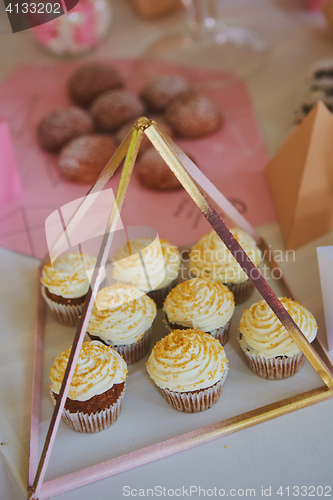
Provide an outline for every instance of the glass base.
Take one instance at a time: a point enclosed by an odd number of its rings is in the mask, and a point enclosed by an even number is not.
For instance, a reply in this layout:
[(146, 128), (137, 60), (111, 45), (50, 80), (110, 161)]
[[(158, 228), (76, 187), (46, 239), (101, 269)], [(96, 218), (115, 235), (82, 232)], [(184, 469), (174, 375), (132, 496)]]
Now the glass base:
[(234, 74), (238, 77), (247, 78), (260, 70), (267, 59), (268, 53), (268, 48), (266, 44), (257, 33), (244, 27), (228, 26), (218, 22), (213, 29), (200, 33), (192, 32), (186, 27), (168, 32), (147, 48), (145, 56), (159, 58), (171, 62), (202, 67)]

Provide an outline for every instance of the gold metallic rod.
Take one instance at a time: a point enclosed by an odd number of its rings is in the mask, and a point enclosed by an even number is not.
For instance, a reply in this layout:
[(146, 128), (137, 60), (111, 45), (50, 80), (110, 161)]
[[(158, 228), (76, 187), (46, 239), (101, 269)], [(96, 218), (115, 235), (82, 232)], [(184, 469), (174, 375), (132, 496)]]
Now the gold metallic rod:
[[(305, 355), (329, 389), (333, 391), (333, 375), (314, 349), (302, 333), (288, 312), (263, 277), (260, 272), (252, 262), (211, 204), (192, 179), (178, 157), (178, 153), (173, 151), (165, 140), (158, 125), (154, 122), (144, 131), (152, 143), (159, 152), (172, 171), (205, 216), (208, 221), (250, 279), (291, 336), (292, 338)], [(183, 153), (181, 157), (182, 162), (186, 165), (188, 157)]]
[[(99, 176), (92, 187), (87, 193), (69, 221), (67, 225), (67, 233), (69, 234), (73, 230), (82, 219), (92, 204), (95, 200), (95, 197), (88, 196), (102, 191), (107, 182), (113, 175), (125, 157), (131, 140), (132, 130), (131, 130), (126, 137)], [(41, 263), (40, 267), (49, 262), (49, 253), (57, 247), (62, 248), (66, 240), (65, 232), (62, 232), (52, 246), (51, 251), (45, 255)]]
[(87, 328), (90, 316), (101, 278), (104, 269), (119, 217), (120, 212), (135, 162), (139, 147), (143, 137), (143, 129), (138, 130), (134, 128), (131, 134), (131, 138), (118, 188), (101, 246), (99, 252), (95, 268), (85, 302), (82, 314), (79, 322), (65, 373), (45, 441), (44, 446), (38, 467), (33, 486), (30, 492), (38, 497), (38, 494), (42, 484), (52, 449), (71, 382), (79, 356), (80, 351)]
[[(101, 191), (117, 169), (126, 155), (133, 131), (131, 130), (101, 173), (77, 209), (74, 213), (67, 226), (68, 231), (72, 230), (83, 217), (93, 202), (95, 200), (87, 195), (89, 195)], [(29, 472), (29, 486), (31, 486), (32, 480), (36, 473), (37, 461), (33, 447), (31, 442), (30, 447)], [(34, 365), (33, 386), (33, 394), (32, 405), (35, 407), (38, 403), (35, 398), (35, 387), (38, 373), (41, 368)], [(49, 261), (49, 253), (47, 253), (41, 262), (38, 269), (38, 275), (42, 271), (43, 265)], [(61, 246), (65, 236), (63, 232), (53, 245), (53, 248), (60, 244)], [(37, 325), (36, 329), (40, 328), (43, 323), (42, 314), (38, 311)], [(32, 436), (33, 429), (31, 424), (31, 430), (30, 435)], [(41, 347), (36, 345), (35, 350)], [(42, 298), (41, 299), (44, 307), (44, 302)]]
[(189, 432), (107, 461), (67, 475), (49, 481), (44, 483), (40, 492), (40, 500), (46, 500), (56, 495), (62, 494), (72, 490), (135, 468), (209, 442), (214, 440), (281, 416), (326, 400), (333, 397), (333, 391), (329, 391), (326, 386), (317, 388), (236, 416)]
[[(282, 270), (276, 260), (274, 255), (269, 251), (269, 248), (265, 240), (262, 238), (259, 246), (266, 258), (272, 269), (278, 270), (280, 276), (279, 280), (283, 282), (284, 287), (285, 287), (289, 297), (294, 300), (298, 300), (289, 286), (285, 278)], [(311, 344), (314, 348), (320, 357), (324, 362), (330, 371), (333, 374), (333, 366), (329, 358), (328, 353), (321, 341), (317, 335)]]
[(312, 344), (318, 354), (328, 367), (330, 370), (332, 374), (333, 372), (333, 366), (330, 359), (329, 360), (328, 352), (322, 343), (319, 337), (317, 335)]
[(35, 333), (35, 339), (34, 343), (35, 347), (34, 352), (33, 375), (33, 383), (31, 405), (30, 439), (29, 454), (28, 488), (32, 486), (34, 478), (36, 474), (38, 463), (39, 423), (41, 390), (42, 380), (42, 357), (44, 342), (44, 327), (46, 308), (46, 303), (41, 294), (40, 277), (40, 270), (38, 267), (38, 294), (37, 317)]
[[(194, 181), (209, 197), (236, 226), (239, 227), (251, 235), (259, 245), (261, 237), (257, 231), (237, 209), (216, 187), (190, 159), (186, 155), (179, 147), (166, 133), (162, 128), (158, 127), (158, 131), (166, 143), (177, 157), (180, 162), (184, 165), (186, 162), (186, 169), (187, 171)], [(158, 126), (156, 122), (151, 121), (151, 123)]]
[[(118, 188), (116, 195), (116, 202), (119, 208), (119, 212), (120, 212), (127, 190), (131, 177), (136, 159), (141, 142), (144, 134), (144, 130), (150, 122), (147, 118), (139, 118), (136, 122), (133, 128), (133, 137), (136, 137), (135, 141), (132, 140), (129, 146), (124, 166)], [(126, 161), (128, 163), (126, 166)]]

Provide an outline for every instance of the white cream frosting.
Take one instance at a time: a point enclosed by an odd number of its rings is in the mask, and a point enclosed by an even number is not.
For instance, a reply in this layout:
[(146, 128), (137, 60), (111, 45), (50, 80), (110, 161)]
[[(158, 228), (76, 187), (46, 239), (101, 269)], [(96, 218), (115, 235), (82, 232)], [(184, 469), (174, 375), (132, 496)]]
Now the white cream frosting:
[(99, 337), (108, 344), (113, 345), (125, 345), (132, 344), (140, 340), (145, 332), (150, 328), (156, 316), (156, 303), (141, 291), (132, 285), (117, 283), (108, 287), (104, 288), (98, 292), (88, 326), (87, 331), (91, 334)]
[[(242, 269), (226, 246), (214, 230), (204, 235), (192, 248), (190, 252), (190, 270), (191, 276), (198, 276), (211, 279), (225, 283), (233, 283), (235, 284), (242, 283), (248, 279), (247, 275)], [(259, 265), (261, 257), (261, 251), (256, 245), (255, 240), (243, 230), (236, 228), (229, 229), (238, 242), (245, 251), (255, 266)]]
[[(113, 265), (112, 277), (118, 281), (125, 283), (131, 283), (141, 290), (147, 292), (153, 290), (158, 290), (166, 287), (177, 278), (179, 271), (181, 259), (180, 254), (176, 247), (170, 244), (165, 240), (148, 238), (140, 238), (129, 242), (130, 252), (127, 244), (121, 247), (114, 255), (112, 259)], [(144, 262), (144, 268), (142, 263), (141, 256)]]
[(228, 369), (228, 362), (223, 348), (220, 343), (209, 334), (193, 329), (186, 330), (175, 330), (158, 342), (152, 351), (147, 363), (147, 370), (150, 376), (159, 388), (180, 392), (184, 392), (193, 391), (210, 387), (220, 380), (222, 376)]
[(222, 283), (203, 278), (196, 278), (186, 281), (176, 286), (168, 295), (165, 300), (163, 309), (168, 317), (169, 322), (174, 323), (191, 328), (195, 328), (205, 332), (208, 332), (226, 325), (233, 315), (235, 306), (233, 293)]
[[(70, 299), (82, 297), (87, 294), (96, 263), (96, 258), (87, 254), (73, 253), (67, 253), (57, 258), (53, 264), (50, 263), (44, 266), (42, 272), (41, 283), (48, 289), (50, 293)], [(105, 277), (105, 269), (103, 274), (101, 282)]]
[[(261, 300), (253, 305), (243, 313), (240, 323), (239, 330), (242, 335), (241, 343), (242, 347), (251, 348), (256, 354), (265, 358), (270, 358), (281, 355), (292, 356), (300, 352), (299, 348), (268, 305), (265, 300)], [(309, 342), (312, 342), (316, 336), (317, 330), (317, 324), (315, 319), (309, 311), (298, 303), (287, 298), (278, 298), (282, 303)]]
[[(96, 395), (102, 394), (111, 388), (114, 384), (120, 384), (125, 381), (127, 374), (127, 366), (124, 360), (116, 351), (100, 342), (95, 341), (83, 343), (68, 394), (68, 398), (79, 401), (86, 401)], [(50, 373), (51, 384), (50, 388), (54, 393), (59, 394), (61, 385), (67, 365), (71, 350), (71, 348), (59, 354), (56, 358)]]

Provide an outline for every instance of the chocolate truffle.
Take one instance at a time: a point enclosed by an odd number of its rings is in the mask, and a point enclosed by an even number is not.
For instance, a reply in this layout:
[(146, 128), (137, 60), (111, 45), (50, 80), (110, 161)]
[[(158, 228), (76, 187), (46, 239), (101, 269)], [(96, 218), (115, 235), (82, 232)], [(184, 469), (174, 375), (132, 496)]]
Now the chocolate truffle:
[(141, 96), (143, 100), (152, 111), (163, 111), (171, 100), (179, 94), (189, 90), (189, 83), (183, 78), (177, 75), (167, 75), (155, 79), (146, 85), (142, 91)]
[(45, 116), (41, 121), (38, 126), (37, 132), (38, 140), (42, 148), (47, 151), (53, 153), (57, 153), (66, 143), (79, 136), (93, 133), (94, 128), (93, 119), (87, 112), (75, 106), (71, 106), (65, 108), (59, 109), (52, 112)]
[(86, 135), (73, 140), (62, 149), (59, 156), (58, 168), (61, 175), (68, 180), (80, 183), (93, 183), (97, 178), (115, 152), (117, 148), (114, 141), (111, 137), (96, 135)]
[(141, 183), (150, 189), (164, 191), (179, 189), (182, 187), (178, 180), (155, 148), (151, 147), (144, 151), (138, 160), (134, 170), (136, 173)]
[(99, 130), (113, 132), (129, 120), (133, 120), (133, 121), (144, 113), (144, 105), (137, 96), (123, 89), (119, 89), (106, 92), (94, 100), (90, 108), (90, 111), (94, 119)]
[(68, 81), (68, 88), (69, 94), (74, 103), (80, 106), (85, 107), (89, 106), (94, 99), (103, 92), (112, 89), (123, 87), (123, 82), (121, 77), (115, 69), (108, 64), (100, 62), (91, 62), (78, 67), (71, 76)]
[(187, 138), (199, 138), (214, 133), (221, 127), (223, 119), (221, 111), (218, 105), (205, 95), (192, 92), (186, 92), (174, 98), (167, 107), (165, 117), (177, 135)]

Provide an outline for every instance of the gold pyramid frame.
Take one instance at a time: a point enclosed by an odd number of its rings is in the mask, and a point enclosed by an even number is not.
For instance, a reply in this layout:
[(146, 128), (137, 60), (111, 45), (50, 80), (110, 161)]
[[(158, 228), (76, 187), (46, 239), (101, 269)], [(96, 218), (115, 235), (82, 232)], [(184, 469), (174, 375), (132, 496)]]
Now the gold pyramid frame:
[[(190, 448), (333, 397), (333, 369), (325, 349), (317, 338), (311, 345), (301, 332), (298, 327), (227, 227), (213, 206), (212, 202), (219, 206), (234, 223), (251, 234), (263, 251), (268, 249), (267, 245), (253, 228), (158, 125), (155, 121), (143, 117), (138, 119), (131, 130), (76, 211), (65, 229), (69, 231), (81, 220), (89, 207), (90, 200), (88, 195), (101, 191), (124, 159), (124, 164), (116, 195), (98, 256), (90, 287), (74, 340), (70, 356), (59, 395), (50, 423), (41, 456), (38, 463), (38, 441), (44, 323), (45, 313), (45, 303), (39, 290), (34, 364), (28, 488), (28, 499), (43, 500), (99, 480)], [(140, 145), (145, 134), (199, 208), (218, 235), (226, 245), (258, 290), (322, 379), (325, 385), (320, 387), (277, 402), (138, 450), (116, 458), (46, 482), (43, 481), (64, 406), (102, 274), (105, 265)], [(61, 244), (66, 235), (62, 233), (53, 247)], [(39, 268), (39, 278), (42, 267), (49, 259), (48, 254), (43, 260)], [(271, 267), (281, 269), (271, 255)]]

